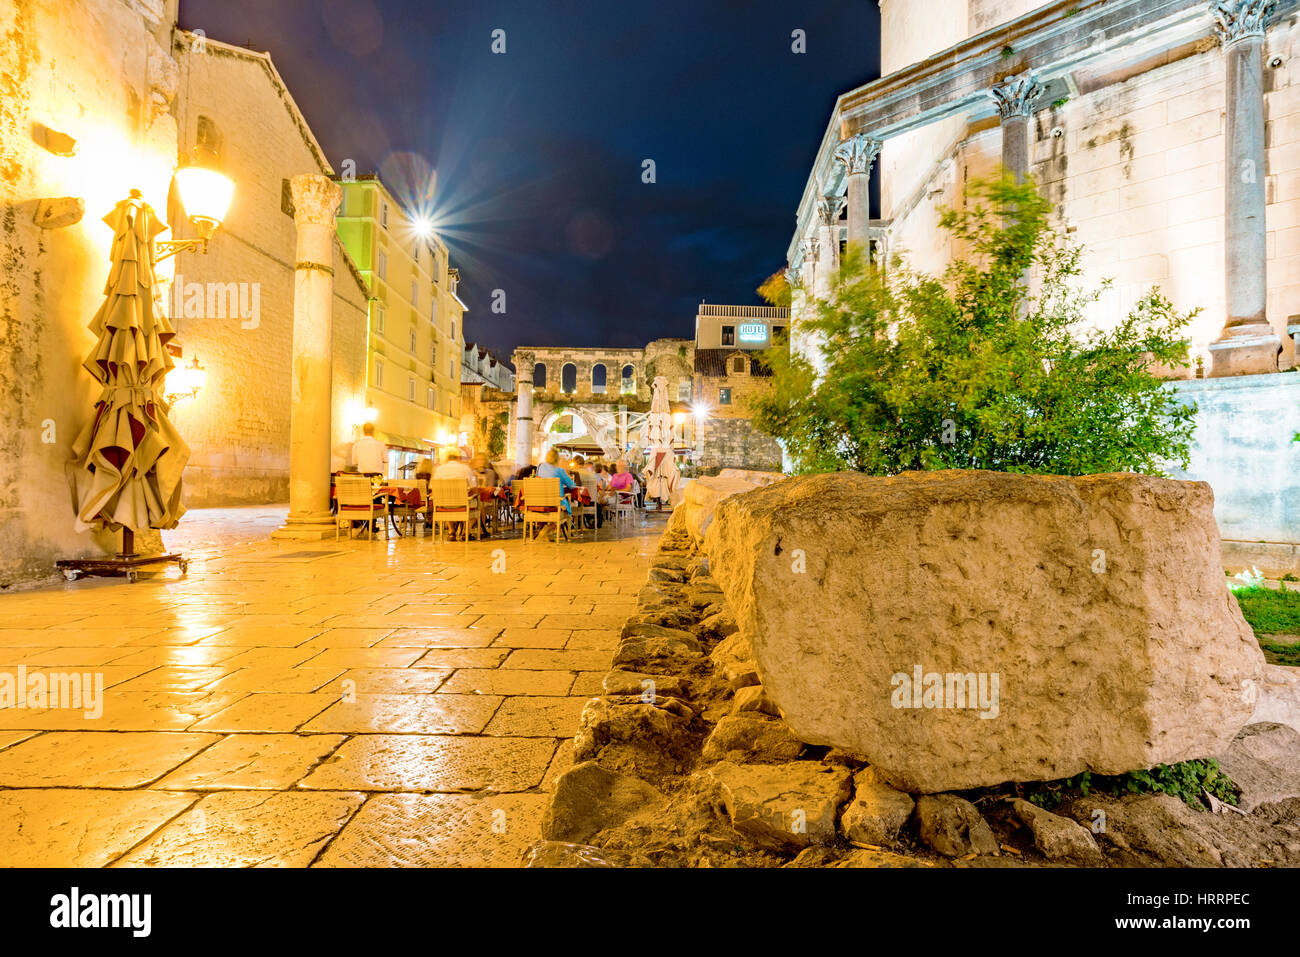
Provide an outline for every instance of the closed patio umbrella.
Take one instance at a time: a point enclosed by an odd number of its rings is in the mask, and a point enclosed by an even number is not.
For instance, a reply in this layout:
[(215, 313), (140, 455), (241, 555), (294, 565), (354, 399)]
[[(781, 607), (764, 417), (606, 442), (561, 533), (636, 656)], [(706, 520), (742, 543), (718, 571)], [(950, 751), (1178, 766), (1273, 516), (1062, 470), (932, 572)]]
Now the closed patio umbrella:
[(185, 510), (181, 502), (182, 474), (190, 451), (170, 422), (163, 399), (164, 380), (174, 363), (165, 346), (176, 333), (165, 313), (155, 305), (154, 237), (166, 227), (135, 189), (103, 219), (114, 231), (105, 301), (90, 324), (98, 339), (84, 366), (102, 387), (91, 419), (74, 442), (68, 470), (78, 529), (104, 528), (123, 531), (122, 559), (133, 556), (135, 531), (174, 528)]
[(652, 383), (652, 402), (646, 429), (647, 453), (646, 484), (646, 497), (666, 502), (671, 501), (672, 493), (680, 477), (674, 461), (673, 444), (674, 437), (672, 416), (667, 396), (667, 379), (663, 376), (657, 376)]

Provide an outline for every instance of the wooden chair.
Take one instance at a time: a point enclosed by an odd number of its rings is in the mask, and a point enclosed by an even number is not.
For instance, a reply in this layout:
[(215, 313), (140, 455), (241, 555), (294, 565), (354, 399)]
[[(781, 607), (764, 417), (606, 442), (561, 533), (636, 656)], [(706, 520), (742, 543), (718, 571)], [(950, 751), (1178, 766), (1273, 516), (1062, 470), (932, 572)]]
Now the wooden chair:
[(362, 475), (349, 475), (339, 474), (336, 479), (336, 497), (338, 506), (336, 517), (336, 542), (339, 536), (339, 527), (346, 524), (349, 529), (349, 537), (352, 538), (352, 522), (365, 518), (369, 537), (373, 540), (373, 525), (376, 515), (384, 522), (385, 538), (389, 537), (384, 505), (375, 502), (373, 489), (370, 479)]
[(569, 514), (564, 507), (561, 487), (559, 478), (530, 478), (517, 481), (523, 496), (523, 505), (524, 537), (526, 542), (532, 542), (529, 534), (531, 525), (555, 524), (556, 529), (556, 542), (558, 546), (563, 526), (568, 523)]
[[(428, 513), (431, 530), (442, 529), (444, 525), (460, 522), (465, 522), (465, 539), (468, 543), (471, 526), (478, 512), (478, 500), (470, 501), (468, 494), (469, 490), (466, 482), (460, 479), (432, 479), (429, 484), (428, 500), (429, 504)], [(447, 540), (445, 530), (442, 539)]]

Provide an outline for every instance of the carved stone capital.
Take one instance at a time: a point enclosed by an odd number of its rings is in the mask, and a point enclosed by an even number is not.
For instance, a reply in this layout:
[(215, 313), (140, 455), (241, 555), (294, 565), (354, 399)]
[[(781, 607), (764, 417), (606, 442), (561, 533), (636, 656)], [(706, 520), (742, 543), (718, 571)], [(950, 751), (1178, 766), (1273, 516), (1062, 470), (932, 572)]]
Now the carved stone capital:
[(803, 263), (816, 262), (818, 258), (819, 248), (819, 240), (815, 239), (803, 239), (800, 244), (801, 252), (801, 260)]
[(336, 225), (336, 212), (342, 200), (342, 189), (328, 177), (318, 174), (301, 174), (291, 177), (290, 183), (295, 223), (300, 225), (305, 224), (324, 226), (334, 229)]
[(820, 224), (825, 227), (833, 227), (838, 223), (840, 215), (846, 204), (846, 198), (842, 196), (823, 196), (817, 200), (817, 211)]
[(882, 148), (881, 142), (870, 138), (864, 134), (859, 133), (852, 136), (842, 142), (834, 153), (834, 159), (844, 165), (848, 175), (861, 174), (869, 174)]
[(1037, 80), (1031, 70), (1024, 73), (1008, 77), (996, 83), (990, 88), (989, 93), (996, 103), (1000, 116), (1004, 121), (1013, 117), (1032, 117), (1036, 102), (1043, 92), (1043, 87)]
[(1275, 0), (1211, 0), (1210, 11), (1216, 22), (1216, 29), (1221, 41), (1225, 46), (1248, 37), (1264, 35), (1268, 19), (1275, 6)]

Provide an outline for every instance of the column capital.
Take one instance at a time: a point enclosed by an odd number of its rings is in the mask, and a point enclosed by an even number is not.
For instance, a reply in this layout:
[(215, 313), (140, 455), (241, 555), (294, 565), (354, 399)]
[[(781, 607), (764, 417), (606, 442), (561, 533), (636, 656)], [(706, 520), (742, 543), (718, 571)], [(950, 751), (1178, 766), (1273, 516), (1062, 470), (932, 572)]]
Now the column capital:
[(817, 214), (821, 225), (828, 228), (833, 227), (838, 223), (840, 215), (846, 204), (846, 198), (842, 196), (823, 196), (817, 200)]
[(324, 226), (334, 229), (336, 224), (336, 212), (342, 200), (342, 189), (328, 177), (318, 174), (302, 174), (291, 177), (290, 186), (296, 226), (306, 224)]
[(1210, 11), (1216, 22), (1216, 32), (1224, 46), (1249, 37), (1264, 37), (1267, 22), (1275, 7), (1275, 0), (1211, 0)]
[(1032, 116), (1036, 102), (1043, 92), (1043, 88), (1031, 70), (1020, 74), (1007, 77), (993, 84), (988, 92), (995, 102), (1001, 117), (1004, 121), (1013, 117), (1028, 117)]
[(876, 159), (881, 151), (882, 143), (859, 132), (844, 140), (836, 149), (833, 159), (845, 165), (847, 175), (862, 174), (869, 174)]
[(814, 238), (810, 239), (804, 239), (800, 241), (801, 258), (801, 262), (806, 263), (817, 261), (819, 252), (819, 241)]

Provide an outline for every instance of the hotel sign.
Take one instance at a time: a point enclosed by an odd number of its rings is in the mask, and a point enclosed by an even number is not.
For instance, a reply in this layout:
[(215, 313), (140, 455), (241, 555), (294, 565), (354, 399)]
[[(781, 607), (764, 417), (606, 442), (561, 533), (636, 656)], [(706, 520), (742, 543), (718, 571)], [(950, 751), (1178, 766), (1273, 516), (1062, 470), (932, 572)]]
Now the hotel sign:
[(739, 342), (759, 343), (766, 342), (768, 338), (767, 327), (765, 323), (744, 323), (739, 326), (738, 335)]

